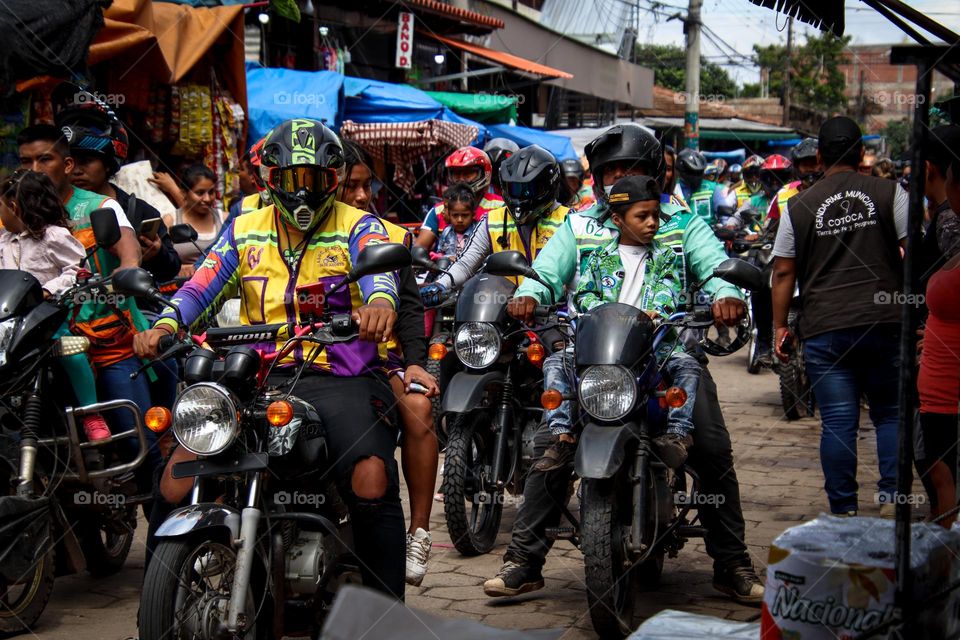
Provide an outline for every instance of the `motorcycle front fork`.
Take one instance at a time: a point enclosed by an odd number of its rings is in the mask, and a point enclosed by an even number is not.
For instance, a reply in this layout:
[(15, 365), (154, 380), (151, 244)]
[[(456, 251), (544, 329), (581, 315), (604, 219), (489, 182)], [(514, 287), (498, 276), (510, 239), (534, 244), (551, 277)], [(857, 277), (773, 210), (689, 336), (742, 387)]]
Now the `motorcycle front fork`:
[(649, 441), (643, 438), (637, 448), (631, 470), (630, 479), (632, 487), (632, 501), (634, 506), (630, 537), (628, 544), (629, 551), (640, 554), (646, 552), (646, 546), (643, 541), (646, 519), (649, 508), (648, 501), (648, 493), (646, 483), (650, 461)]
[(259, 501), (261, 476), (260, 472), (250, 472), (249, 477), (248, 492), (246, 505), (241, 514), (240, 538), (234, 544), (238, 546), (236, 554), (236, 563), (233, 583), (228, 607), (226, 627), (229, 634), (240, 634), (249, 623), (244, 612), (255, 553), (255, 548), (261, 511), (257, 506)]
[(490, 489), (497, 492), (505, 491), (506, 480), (503, 476), (503, 467), (508, 464), (507, 457), (509, 439), (512, 435), (513, 413), (513, 381), (508, 370), (503, 386), (494, 422), (495, 436), (494, 454), (490, 482)]

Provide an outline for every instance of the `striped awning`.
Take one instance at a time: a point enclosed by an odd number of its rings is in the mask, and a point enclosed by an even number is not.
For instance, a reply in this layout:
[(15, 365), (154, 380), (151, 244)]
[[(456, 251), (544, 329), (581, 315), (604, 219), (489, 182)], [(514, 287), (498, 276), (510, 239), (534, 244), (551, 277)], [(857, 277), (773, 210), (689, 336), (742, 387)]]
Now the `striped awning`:
[(413, 122), (389, 123), (356, 123), (350, 120), (343, 121), (340, 131), (341, 136), (357, 143), (375, 158), (394, 165), (394, 181), (397, 186), (410, 192), (415, 185), (414, 163), (423, 160), (430, 162), (437, 160), (453, 149), (469, 145), (479, 134), (478, 127), (433, 119)]

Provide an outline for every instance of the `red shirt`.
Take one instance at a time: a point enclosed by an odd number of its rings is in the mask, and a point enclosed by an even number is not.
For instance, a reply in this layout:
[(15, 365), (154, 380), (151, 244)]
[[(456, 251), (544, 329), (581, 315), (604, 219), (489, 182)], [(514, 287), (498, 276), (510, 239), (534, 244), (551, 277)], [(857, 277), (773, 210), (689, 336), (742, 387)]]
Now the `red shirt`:
[(932, 276), (927, 286), (926, 303), (930, 312), (925, 329), (918, 382), (918, 387), (922, 412), (928, 413), (957, 414), (960, 403), (960, 264), (954, 264), (951, 269), (942, 269)]

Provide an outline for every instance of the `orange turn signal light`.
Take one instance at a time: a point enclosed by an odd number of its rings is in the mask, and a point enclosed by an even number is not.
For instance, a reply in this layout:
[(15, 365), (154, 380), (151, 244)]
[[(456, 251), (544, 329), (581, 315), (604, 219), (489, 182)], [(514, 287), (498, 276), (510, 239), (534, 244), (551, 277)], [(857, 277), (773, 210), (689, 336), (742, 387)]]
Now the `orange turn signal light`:
[(541, 396), (541, 405), (544, 409), (551, 410), (557, 409), (561, 404), (563, 400), (563, 396), (561, 392), (555, 389), (546, 389)]
[(530, 344), (527, 348), (526, 354), (529, 361), (536, 366), (541, 366), (546, 356), (546, 349), (540, 342)]
[(160, 406), (156, 406), (148, 409), (144, 416), (145, 425), (152, 431), (159, 434), (167, 430), (172, 425), (172, 414), (168, 408)]
[(432, 360), (442, 360), (446, 355), (448, 351), (446, 346), (442, 343), (434, 343), (429, 346), (428, 353), (428, 357)]
[(294, 416), (294, 412), (292, 404), (285, 400), (278, 400), (269, 404), (266, 411), (266, 417), (269, 424), (275, 427), (281, 427), (290, 423)]
[(680, 387), (672, 386), (664, 391), (664, 399), (667, 406), (671, 408), (677, 408), (683, 406), (687, 400), (687, 394), (685, 390)]

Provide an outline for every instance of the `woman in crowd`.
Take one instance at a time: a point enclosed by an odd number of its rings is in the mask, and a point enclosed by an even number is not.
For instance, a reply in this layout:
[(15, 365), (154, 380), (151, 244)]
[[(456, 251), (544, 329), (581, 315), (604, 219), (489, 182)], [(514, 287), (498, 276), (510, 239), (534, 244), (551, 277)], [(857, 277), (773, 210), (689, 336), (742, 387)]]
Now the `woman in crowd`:
[(165, 215), (163, 220), (168, 227), (178, 224), (188, 223), (197, 231), (198, 237), (196, 243), (178, 243), (174, 245), (183, 265), (178, 276), (189, 277), (195, 272), (194, 264), (201, 254), (200, 248), (208, 247), (217, 237), (223, 224), (224, 217), (221, 210), (216, 207), (216, 175), (206, 166), (197, 164), (189, 167), (183, 173), (181, 190), (182, 204), (173, 216)]

